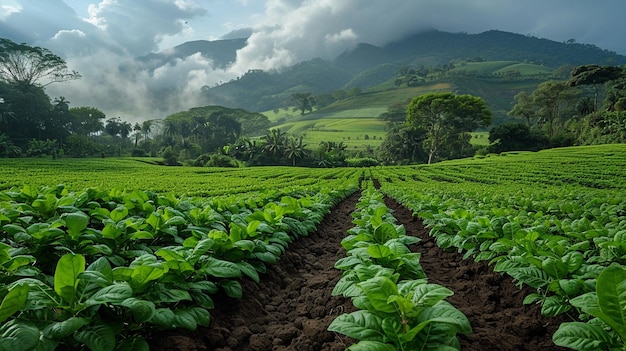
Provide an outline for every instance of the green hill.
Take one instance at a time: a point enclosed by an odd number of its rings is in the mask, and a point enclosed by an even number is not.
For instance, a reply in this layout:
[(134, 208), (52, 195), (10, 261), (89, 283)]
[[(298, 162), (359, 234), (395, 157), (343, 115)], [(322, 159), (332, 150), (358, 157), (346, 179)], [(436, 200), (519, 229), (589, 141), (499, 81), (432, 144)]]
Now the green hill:
[[(416, 34), (381, 47), (363, 43), (331, 60), (313, 59), (276, 71), (251, 70), (236, 79), (222, 85), (202, 88), (202, 98), (209, 104), (261, 112), (280, 129), (292, 134), (303, 135), (310, 146), (321, 141), (344, 141), (350, 148), (362, 150), (377, 146), (385, 132), (385, 123), (376, 118), (394, 103), (403, 102), (425, 92), (446, 90), (461, 94), (471, 94), (483, 98), (494, 115), (494, 126), (507, 121), (514, 96), (522, 90), (531, 91), (546, 80), (566, 77), (573, 67), (584, 64), (620, 65), (626, 63), (626, 57), (588, 44), (565, 43), (500, 31), (492, 31), (476, 34), (430, 31)], [(311, 113), (301, 116), (298, 111), (291, 110), (293, 93), (311, 93), (314, 97), (333, 96)], [(227, 44), (234, 47), (244, 42), (221, 43), (222, 49)], [(215, 55), (209, 50), (202, 53), (208, 56)], [(336, 92), (344, 92), (343, 96), (336, 98)], [(225, 62), (231, 58), (222, 53)], [(356, 92), (347, 98), (345, 92)], [(194, 42), (196, 48), (202, 42)]]

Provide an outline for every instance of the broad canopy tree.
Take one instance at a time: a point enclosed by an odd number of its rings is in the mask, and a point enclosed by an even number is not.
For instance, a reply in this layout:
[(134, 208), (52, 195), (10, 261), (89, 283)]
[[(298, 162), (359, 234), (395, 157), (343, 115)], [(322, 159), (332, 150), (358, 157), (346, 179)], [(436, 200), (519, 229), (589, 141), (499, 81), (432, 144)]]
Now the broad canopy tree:
[(312, 112), (315, 105), (316, 104), (315, 99), (310, 92), (308, 93), (295, 93), (291, 95), (292, 99), (296, 104), (297, 109), (301, 111), (301, 115), (304, 115), (306, 111)]
[(424, 94), (416, 97), (410, 103), (407, 110), (407, 123), (412, 126), (425, 131), (424, 147), (428, 155), (428, 165), (438, 158), (438, 151), (442, 148), (444, 141), (462, 137), (465, 133), (473, 131), (480, 127), (486, 127), (492, 122), (492, 113), (487, 108), (483, 99), (470, 95), (456, 95), (450, 92)]
[(20, 91), (24, 93), (28, 91), (33, 87), (43, 87), (52, 83), (61, 82), (78, 79), (81, 77), (79, 73), (68, 68), (64, 60), (47, 49), (39, 47), (32, 47), (25, 44), (18, 44), (8, 39), (0, 38), (0, 78), (5, 81), (13, 85)]
[(3, 101), (2, 121), (5, 132), (16, 144), (26, 148), (28, 140), (62, 139), (69, 135), (66, 127), (69, 122), (68, 102), (62, 97), (55, 100), (53, 105), (44, 90), (45, 86), (53, 83), (79, 79), (80, 75), (75, 71), (70, 70), (64, 60), (47, 49), (39, 47), (32, 47), (25, 44), (18, 44), (8, 39), (0, 38), (0, 97)]

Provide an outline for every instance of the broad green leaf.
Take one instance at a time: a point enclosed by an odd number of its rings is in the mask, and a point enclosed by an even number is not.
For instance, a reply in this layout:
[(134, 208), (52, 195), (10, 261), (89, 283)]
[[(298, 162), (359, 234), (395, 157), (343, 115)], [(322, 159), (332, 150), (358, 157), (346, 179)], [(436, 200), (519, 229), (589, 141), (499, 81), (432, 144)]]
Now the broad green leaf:
[(522, 229), (520, 224), (516, 222), (507, 222), (502, 226), (502, 230), (505, 237), (505, 238), (512, 239), (515, 235), (516, 233)]
[(104, 238), (116, 240), (122, 233), (122, 229), (121, 229), (114, 224), (113, 223), (109, 223), (105, 225), (105, 226), (102, 230), (102, 235)]
[(384, 334), (382, 328), (382, 318), (371, 312), (359, 310), (355, 312), (340, 315), (332, 321), (328, 328), (329, 331), (337, 332), (358, 340), (382, 341)]
[[(580, 267), (585, 261), (584, 255), (580, 252), (576, 251), (570, 251), (565, 254), (561, 259), (567, 268), (568, 272), (572, 273), (579, 269)], [(571, 246), (569, 250), (572, 250)]]
[(163, 288), (162, 287), (158, 289), (153, 289), (149, 294), (150, 300), (158, 304), (165, 303), (171, 303), (173, 304), (178, 303), (181, 301), (191, 301), (191, 296), (188, 291), (183, 290), (179, 289)]
[(173, 250), (167, 249), (161, 249), (154, 253), (155, 255), (163, 257), (166, 261), (167, 266), (171, 269), (182, 273), (185, 272), (190, 272), (194, 271), (194, 268), (184, 257)]
[(549, 274), (552, 279), (560, 279), (565, 278), (568, 272), (568, 269), (561, 259), (554, 257), (548, 257), (542, 261), (542, 268), (545, 272)]
[(243, 251), (247, 251), (251, 252), (255, 250), (256, 246), (256, 245), (253, 241), (249, 240), (240, 240), (235, 242), (234, 241), (233, 245)]
[(69, 213), (64, 215), (63, 218), (67, 227), (67, 231), (70, 236), (75, 239), (79, 237), (81, 233), (88, 225), (90, 220), (89, 216), (82, 212), (75, 212)]
[(153, 302), (139, 299), (132, 297), (122, 301), (121, 305), (126, 307), (130, 309), (134, 319), (136, 323), (141, 323), (149, 321), (155, 314), (156, 312), (155, 304)]
[(370, 256), (377, 259), (391, 256), (393, 253), (390, 248), (384, 245), (378, 244), (372, 244), (367, 247), (367, 251)]
[(119, 222), (126, 218), (128, 215), (128, 207), (127, 209), (125, 205), (120, 205), (110, 212), (110, 218), (115, 222)]
[(154, 234), (150, 232), (146, 231), (138, 231), (131, 233), (128, 237), (131, 239), (135, 240), (150, 239), (154, 239)]
[(606, 323), (626, 342), (626, 268), (616, 265), (610, 265), (601, 273), (597, 280), (597, 285), (596, 289), (597, 293), (599, 307), (602, 313), (600, 314), (589, 311), (595, 316), (601, 319)]
[(546, 272), (539, 268), (534, 266), (530, 266), (528, 267), (523, 267), (507, 270), (507, 273), (517, 280), (534, 288), (538, 289), (547, 286), (550, 282), (550, 278)]
[(354, 256), (348, 256), (340, 259), (335, 263), (334, 268), (342, 270), (347, 270), (359, 264), (362, 264), (363, 262), (364, 261), (359, 258)]
[(383, 244), (387, 241), (392, 238), (396, 238), (399, 236), (395, 226), (392, 223), (384, 222), (375, 228), (373, 238), (374, 236), (375, 243)]
[(440, 301), (439, 303), (432, 307), (426, 309), (420, 314), (418, 319), (421, 321), (430, 321), (438, 323), (444, 323), (455, 328), (458, 333), (467, 334), (472, 333), (471, 325), (467, 317), (459, 310), (446, 301)]
[(260, 279), (257, 271), (254, 266), (253, 267), (250, 263), (243, 261), (235, 263), (241, 272), (256, 282), (259, 283)]
[(7, 224), (3, 226), (2, 225), (2, 230), (6, 232), (10, 235), (15, 235), (19, 233), (26, 233), (26, 229), (21, 226), (13, 224)]
[(72, 304), (74, 303), (75, 295), (79, 280), (78, 275), (85, 270), (85, 257), (79, 254), (65, 254), (58, 260), (54, 276), (54, 289), (57, 294), (66, 301)]
[(584, 283), (582, 280), (578, 279), (562, 279), (558, 282), (560, 287), (563, 291), (565, 295), (571, 297), (576, 296), (581, 292), (584, 287)]
[(38, 344), (40, 336), (40, 331), (34, 324), (24, 321), (12, 320), (0, 325), (0, 350), (21, 351), (32, 351)]
[(187, 312), (194, 316), (195, 319), (198, 325), (203, 326), (209, 326), (210, 320), (210, 314), (206, 309), (199, 307), (192, 307), (187, 309)]
[(193, 331), (197, 329), (198, 324), (194, 314), (185, 309), (178, 309), (174, 311), (174, 322), (177, 327), (181, 327)]
[(85, 302), (87, 305), (104, 304), (121, 304), (125, 300), (133, 295), (133, 291), (127, 283), (121, 282), (104, 287), (96, 292)]
[(258, 220), (253, 220), (248, 223), (246, 230), (249, 237), (255, 237), (257, 234), (257, 229), (262, 222)]
[(389, 297), (393, 295), (397, 295), (398, 291), (395, 283), (386, 277), (374, 277), (358, 284), (359, 287), (363, 290), (373, 307), (378, 311), (386, 313), (392, 313), (396, 312), (396, 307), (393, 305), (387, 302)]
[(416, 306), (427, 307), (433, 306), (440, 301), (454, 294), (451, 290), (437, 284), (421, 284), (416, 286), (416, 287), (411, 300)]
[(131, 275), (131, 279), (130, 284), (134, 291), (140, 292), (145, 290), (151, 282), (159, 279), (165, 274), (166, 270), (166, 266), (154, 267), (156, 266), (140, 266), (133, 268)]
[(20, 310), (25, 304), (27, 300), (30, 286), (26, 284), (18, 284), (11, 288), (3, 299), (0, 305), (0, 324), (6, 320), (11, 317), (14, 313)]
[(549, 317), (553, 317), (566, 312), (570, 310), (571, 306), (563, 297), (559, 296), (548, 296), (543, 303), (541, 311), (542, 315)]
[(69, 336), (84, 326), (91, 322), (91, 318), (81, 317), (71, 317), (63, 321), (52, 323), (46, 326), (43, 331), (44, 336), (53, 339), (59, 340)]
[(203, 266), (205, 273), (209, 274), (215, 277), (222, 278), (233, 278), (241, 276), (241, 271), (239, 267), (235, 263), (210, 257), (207, 261)]
[(163, 223), (163, 227), (178, 226), (182, 226), (187, 224), (187, 222), (184, 217), (180, 216), (174, 216)]
[(239, 281), (233, 280), (227, 279), (229, 280), (224, 280), (220, 282), (220, 285), (224, 290), (227, 295), (227, 296), (240, 299), (242, 298), (243, 293), (241, 285)]
[(175, 313), (168, 308), (157, 308), (154, 315), (150, 322), (160, 326), (166, 328), (170, 329), (175, 328)]
[(85, 344), (91, 351), (113, 351), (116, 344), (116, 332), (111, 326), (104, 324), (96, 324), (83, 329), (74, 334), (74, 338), (78, 341)]
[(561, 324), (558, 329), (553, 335), (552, 340), (556, 345), (571, 348), (580, 351), (587, 351), (608, 350), (612, 343), (612, 338), (604, 329), (599, 326), (580, 322), (567, 322)]
[(366, 340), (358, 342), (357, 344), (352, 345), (345, 350), (349, 351), (397, 351), (397, 348), (395, 346), (377, 341), (369, 341)]
[(265, 263), (271, 264), (275, 264), (278, 260), (277, 256), (273, 254), (270, 252), (258, 252), (253, 255), (260, 260)]

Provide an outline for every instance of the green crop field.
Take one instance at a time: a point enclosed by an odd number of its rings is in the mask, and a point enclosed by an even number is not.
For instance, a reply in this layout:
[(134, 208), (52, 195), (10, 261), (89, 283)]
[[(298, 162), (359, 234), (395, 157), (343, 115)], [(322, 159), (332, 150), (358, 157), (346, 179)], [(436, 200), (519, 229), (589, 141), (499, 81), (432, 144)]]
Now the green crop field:
[(395, 88), (390, 90), (366, 92), (362, 93), (357, 96), (341, 100), (327, 106), (302, 115), (291, 108), (263, 112), (270, 120), (279, 123), (275, 128), (279, 128), (291, 135), (302, 135), (304, 141), (312, 149), (322, 141), (342, 142), (348, 146), (348, 150), (355, 151), (365, 151), (368, 147), (374, 149), (380, 145), (387, 131), (386, 122), (377, 119), (391, 105), (398, 102), (404, 102), (418, 95), (426, 92), (451, 90), (451, 86), (448, 82), (416, 87)]
[[(423, 165), (388, 167), (316, 169), (289, 167), (255, 167), (236, 169), (158, 166), (149, 159), (130, 158), (84, 159), (0, 159), (0, 349), (23, 351), (84, 345), (89, 350), (149, 350), (146, 336), (163, 329), (180, 328), (192, 330), (209, 325), (217, 291), (231, 298), (245, 299), (240, 279), (261, 280), (268, 265), (275, 264), (293, 241), (313, 233), (325, 214), (333, 217), (333, 206), (360, 189), (363, 195), (352, 215), (354, 227), (341, 242), (347, 254), (334, 265), (345, 272), (332, 293), (350, 298), (358, 311), (338, 314), (328, 329), (355, 339), (362, 346), (376, 344), (383, 350), (392, 348), (423, 349), (456, 343), (456, 333), (472, 333), (467, 317), (443, 299), (454, 293), (443, 286), (428, 283), (419, 262), (420, 254), (410, 252), (407, 245), (420, 243), (397, 223), (383, 201), (383, 194), (397, 200), (421, 219), (440, 248), (461, 253), (467, 260), (486, 261), (494, 270), (531, 289), (523, 303), (540, 305), (543, 316), (552, 317), (567, 314), (575, 321), (562, 323), (552, 337), (555, 344), (576, 349), (582, 342), (606, 345), (605, 349), (623, 349), (626, 342), (618, 336), (626, 327), (620, 307), (626, 305), (626, 144), (616, 144), (509, 153)], [(419, 325), (438, 322), (432, 330)]]

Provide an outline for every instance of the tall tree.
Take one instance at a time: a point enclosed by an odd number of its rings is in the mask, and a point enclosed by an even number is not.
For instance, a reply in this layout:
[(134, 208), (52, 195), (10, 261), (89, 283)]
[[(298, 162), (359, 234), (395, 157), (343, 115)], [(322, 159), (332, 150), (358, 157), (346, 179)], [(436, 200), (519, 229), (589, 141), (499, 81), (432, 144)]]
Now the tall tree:
[(537, 114), (547, 125), (547, 133), (549, 138), (554, 137), (555, 123), (563, 118), (566, 114), (565, 112), (574, 105), (574, 103), (578, 98), (578, 90), (570, 86), (566, 82), (553, 81), (549, 81), (540, 84), (536, 90), (531, 94), (532, 102), (538, 107)]
[(522, 117), (526, 119), (528, 128), (530, 131), (531, 127), (531, 119), (536, 118), (537, 116), (537, 108), (533, 102), (533, 100), (530, 96), (526, 91), (522, 91), (514, 96), (515, 105), (513, 107), (508, 113), (509, 116), (518, 117)]
[(92, 107), (74, 107), (69, 109), (71, 120), (69, 130), (72, 134), (77, 134), (83, 136), (92, 136), (104, 130), (104, 126), (103, 122), (106, 116), (103, 112), (96, 108)]
[(429, 93), (415, 97), (408, 106), (407, 122), (416, 128), (425, 130), (426, 134), (424, 145), (428, 153), (428, 164), (432, 163), (438, 156), (439, 151), (445, 139), (456, 138), (460, 134), (473, 131), (480, 127), (486, 127), (491, 123), (492, 113), (487, 108), (483, 98), (467, 95), (457, 95), (447, 92)]
[(568, 84), (573, 87), (583, 85), (593, 85), (594, 91), (594, 107), (593, 112), (597, 111), (598, 103), (598, 86), (618, 79), (626, 77), (626, 73), (623, 68), (619, 67), (611, 66), (586, 65), (576, 67), (572, 71), (571, 76)]
[(306, 111), (312, 112), (315, 105), (315, 99), (309, 91), (308, 93), (295, 93), (291, 95), (291, 98), (296, 104), (297, 109), (301, 111), (301, 115), (304, 115)]
[(61, 82), (78, 79), (81, 77), (78, 72), (69, 69), (64, 60), (47, 49), (39, 47), (32, 47), (25, 44), (18, 44), (8, 39), (0, 38), (0, 78), (9, 83), (14, 84), (17, 89), (22, 92), (26, 92), (33, 86), (43, 87), (52, 83)]

